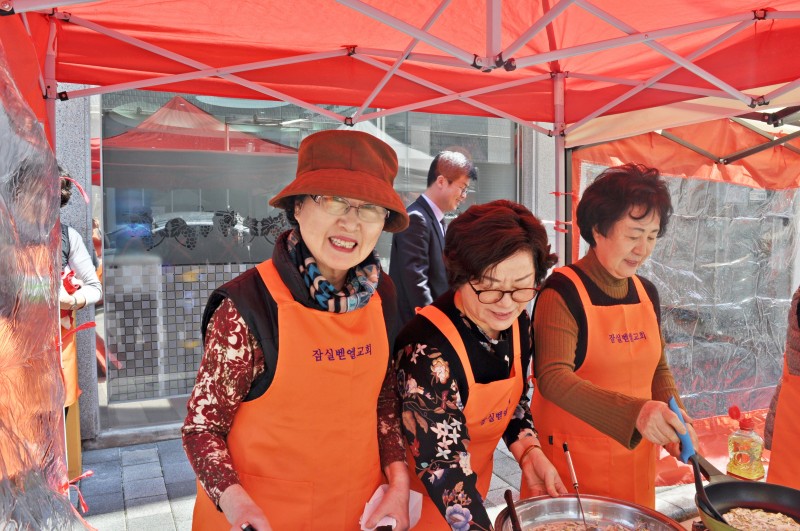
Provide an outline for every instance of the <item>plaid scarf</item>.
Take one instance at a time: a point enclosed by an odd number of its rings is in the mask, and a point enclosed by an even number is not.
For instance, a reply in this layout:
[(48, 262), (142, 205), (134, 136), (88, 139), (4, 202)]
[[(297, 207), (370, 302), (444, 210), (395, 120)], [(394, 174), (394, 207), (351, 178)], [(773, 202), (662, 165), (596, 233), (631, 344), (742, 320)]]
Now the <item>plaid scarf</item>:
[(298, 269), (308, 288), (311, 296), (316, 302), (320, 309), (336, 313), (343, 313), (355, 310), (366, 306), (377, 287), (379, 276), (381, 270), (377, 255), (374, 251), (361, 262), (350, 270), (342, 290), (337, 290), (321, 273), (315, 259), (301, 238), (297, 229), (292, 229), (286, 240), (287, 251), (290, 259)]

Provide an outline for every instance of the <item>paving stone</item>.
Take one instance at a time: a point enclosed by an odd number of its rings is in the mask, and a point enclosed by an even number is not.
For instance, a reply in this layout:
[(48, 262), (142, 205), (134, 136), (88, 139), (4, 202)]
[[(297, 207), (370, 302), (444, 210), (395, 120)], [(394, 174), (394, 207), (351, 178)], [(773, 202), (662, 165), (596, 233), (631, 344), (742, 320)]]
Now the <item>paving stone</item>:
[(519, 465), (516, 460), (501, 453), (500, 454), (496, 453), (495, 456), (493, 469), (495, 474), (505, 479), (509, 483), (519, 486), (519, 478), (521, 478), (521, 470)]
[(163, 465), (163, 476), (166, 484), (168, 484), (187, 481), (196, 479), (196, 475), (190, 464), (187, 462)]
[(185, 498), (177, 499), (170, 498), (170, 506), (173, 517), (176, 523), (180, 521), (191, 521), (192, 519), (195, 501), (194, 496)]
[(91, 481), (101, 479), (107, 479), (112, 478), (121, 482), (122, 476), (122, 466), (120, 461), (107, 461), (105, 462), (100, 462), (87, 466), (83, 466), (83, 471), (86, 472), (90, 470), (94, 473), (89, 477), (81, 481)]
[(88, 465), (110, 461), (120, 461), (120, 452), (119, 448), (108, 448), (106, 449), (86, 451), (82, 453), (82, 463), (85, 469)]
[(166, 495), (166, 488), (162, 477), (156, 478), (137, 480), (123, 483), (123, 491), (126, 500), (137, 498), (145, 498), (160, 495)]
[(490, 483), (489, 490), (495, 490), (502, 489), (503, 491), (510, 488), (513, 492), (517, 492), (517, 490), (514, 486), (510, 484), (503, 478), (495, 474), (493, 474), (492, 478)]
[(156, 514), (167, 513), (171, 515), (171, 507), (166, 494), (143, 498), (125, 499), (125, 506), (126, 516), (128, 520)]
[(169, 513), (164, 513), (160, 514), (156, 514), (129, 519), (127, 521), (127, 531), (152, 531), (156, 530), (161, 531), (173, 531), (176, 529), (172, 517)]
[(195, 480), (186, 481), (171, 483), (166, 483), (167, 494), (170, 500), (177, 500), (183, 498), (189, 498), (194, 500), (197, 492), (197, 484)]
[(172, 439), (172, 440), (157, 442), (157, 447), (163, 463), (170, 461), (173, 459), (165, 460), (165, 456), (177, 456), (182, 458), (188, 460), (184, 451), (181, 439)]
[(121, 454), (122, 462), (123, 466), (126, 466), (151, 462), (158, 462), (159, 460), (157, 448), (153, 447), (153, 448), (130, 450), (123, 450)]
[(121, 511), (86, 517), (86, 521), (95, 528), (100, 531), (126, 531), (126, 525), (124, 513)]
[(96, 494), (99, 495), (115, 493), (120, 494), (122, 493), (122, 480), (118, 477), (112, 477), (92, 476), (92, 477), (85, 479), (80, 482), (80, 488), (84, 497), (91, 496)]
[(163, 474), (160, 462), (156, 461), (133, 465), (123, 466), (122, 473), (123, 482), (128, 482), (143, 479), (162, 477)]
[(105, 514), (111, 514), (119, 512), (121, 514), (124, 509), (124, 499), (121, 492), (106, 494), (96, 494), (89, 496), (85, 496), (85, 500), (88, 506), (88, 510), (87, 515), (91, 516)]

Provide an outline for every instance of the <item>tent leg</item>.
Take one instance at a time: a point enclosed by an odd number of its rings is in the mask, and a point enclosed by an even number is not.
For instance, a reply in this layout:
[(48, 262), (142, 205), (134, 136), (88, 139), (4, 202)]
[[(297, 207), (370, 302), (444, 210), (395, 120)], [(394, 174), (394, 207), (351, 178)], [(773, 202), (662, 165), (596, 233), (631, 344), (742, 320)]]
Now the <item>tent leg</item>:
[(554, 114), (554, 125), (553, 132), (555, 140), (555, 198), (556, 202), (555, 231), (555, 251), (559, 258), (559, 266), (564, 265), (572, 260), (567, 261), (566, 256), (568, 250), (566, 246), (566, 232), (562, 232), (567, 225), (562, 224), (565, 220), (565, 204), (567, 196), (563, 193), (566, 188), (566, 152), (565, 148), (566, 140), (564, 135), (565, 123), (565, 108), (564, 103), (565, 81), (566, 74), (556, 72), (553, 76)]
[(45, 94), (44, 92), (46, 114), (48, 123), (49, 139), (52, 151), (55, 155), (56, 149), (56, 111), (55, 106), (57, 94), (57, 83), (55, 77), (55, 70), (57, 51), (57, 42), (56, 23), (54, 18), (50, 16), (50, 30), (44, 67)]

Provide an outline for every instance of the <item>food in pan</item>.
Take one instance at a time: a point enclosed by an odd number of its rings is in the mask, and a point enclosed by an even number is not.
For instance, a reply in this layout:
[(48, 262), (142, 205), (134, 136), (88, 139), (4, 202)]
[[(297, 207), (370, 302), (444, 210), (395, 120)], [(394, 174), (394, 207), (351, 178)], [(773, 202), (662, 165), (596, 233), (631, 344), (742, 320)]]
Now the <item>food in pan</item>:
[(781, 513), (773, 512), (769, 512), (759, 509), (734, 508), (723, 515), (729, 525), (741, 531), (762, 531), (766, 530), (787, 531), (800, 531), (800, 524), (792, 518)]

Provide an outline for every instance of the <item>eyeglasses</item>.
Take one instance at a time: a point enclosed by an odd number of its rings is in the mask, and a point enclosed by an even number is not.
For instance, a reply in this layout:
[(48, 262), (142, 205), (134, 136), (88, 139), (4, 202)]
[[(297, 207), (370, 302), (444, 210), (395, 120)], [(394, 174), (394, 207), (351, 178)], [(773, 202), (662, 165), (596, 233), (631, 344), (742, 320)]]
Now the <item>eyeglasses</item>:
[(506, 294), (510, 294), (511, 298), (514, 302), (527, 302), (533, 299), (537, 290), (534, 288), (525, 288), (513, 290), (477, 290), (472, 284), (468, 282), (469, 285), (475, 293), (481, 303), (487, 304), (491, 304), (501, 301)]
[(351, 208), (356, 210), (358, 218), (363, 221), (371, 223), (378, 223), (385, 222), (389, 215), (389, 210), (383, 207), (376, 205), (367, 203), (357, 206), (351, 205), (347, 199), (339, 196), (311, 195), (312, 200), (322, 207), (328, 214), (339, 216), (347, 214)]
[(469, 185), (464, 185), (461, 187), (459, 187), (459, 192), (462, 197), (466, 197), (472, 191), (469, 187)]

